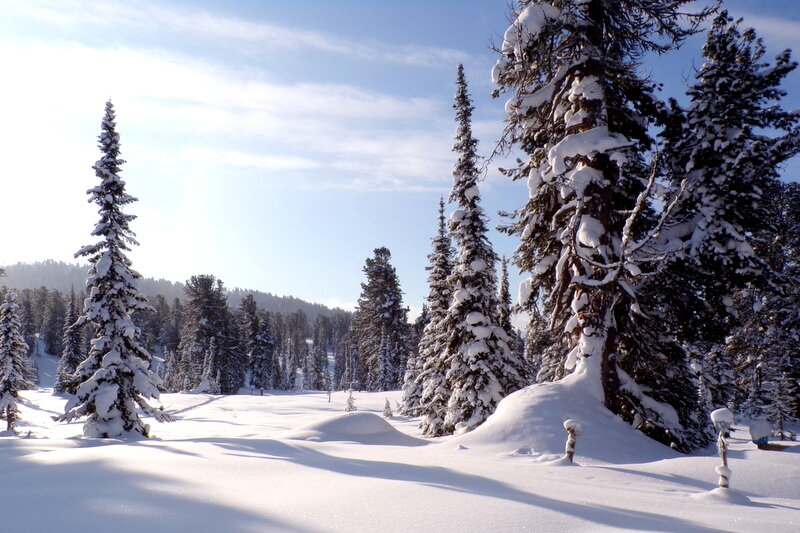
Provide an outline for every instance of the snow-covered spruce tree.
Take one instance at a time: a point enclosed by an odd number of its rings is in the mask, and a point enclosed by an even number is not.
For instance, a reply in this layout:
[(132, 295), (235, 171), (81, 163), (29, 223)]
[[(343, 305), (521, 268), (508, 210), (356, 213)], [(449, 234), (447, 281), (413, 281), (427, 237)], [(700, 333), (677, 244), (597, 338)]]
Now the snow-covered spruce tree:
[(735, 384), (733, 374), (733, 360), (725, 350), (723, 345), (713, 344), (704, 356), (699, 377), (699, 393), (706, 412), (710, 412), (716, 409), (726, 407), (732, 407)]
[(424, 328), (418, 346), (414, 370), (409, 372), (404, 383), (403, 413), (412, 416), (425, 416), (421, 426), (426, 433), (431, 435), (439, 433), (443, 425), (447, 402), (450, 396), (450, 392), (445, 381), (445, 377), (449, 364), (443, 357), (443, 336), (439, 325), (446, 316), (452, 295), (447, 280), (452, 271), (454, 253), (446, 223), (444, 198), (440, 198), (438, 216), (438, 233), (432, 240), (432, 250), (429, 255), (428, 278), (429, 292), (427, 297), (428, 323)]
[(211, 275), (198, 275), (190, 278), (185, 285), (187, 300), (184, 320), (178, 352), (179, 358), (182, 362), (181, 373), (183, 382), (177, 390), (191, 390), (200, 384), (204, 370), (203, 364), (212, 339), (219, 335), (223, 329), (225, 319), (224, 315), (227, 311), (226, 295), (222, 281)]
[(422, 360), (420, 357), (420, 344), (423, 337), (424, 330), (430, 321), (430, 317), (428, 305), (424, 302), (420, 314), (414, 322), (411, 328), (409, 340), (409, 353), (402, 381), (403, 396), (399, 405), (398, 410), (402, 413), (415, 413), (411, 416), (416, 416), (419, 407), (421, 395), (421, 387), (417, 382), (417, 378), (422, 370)]
[(521, 376), (525, 384), (532, 382), (528, 373), (529, 367), (525, 361), (524, 348), (524, 342), (512, 323), (512, 319), (513, 307), (508, 274), (508, 260), (504, 255), (500, 262), (500, 276), (498, 292), (498, 322), (509, 337), (508, 344), (514, 360), (520, 361), (519, 367)]
[(505, 256), (500, 260), (501, 268), (501, 274), (499, 283), (498, 298), (498, 323), (506, 332), (509, 337), (513, 337), (514, 331), (511, 321), (511, 312), (512, 300), (510, 290), (510, 285), (508, 277), (508, 261)]
[(346, 412), (352, 412), (358, 410), (355, 404), (355, 400), (353, 396), (353, 390), (348, 388), (347, 393), (345, 409)]
[(261, 390), (275, 388), (275, 382), (274, 384), (276, 374), (274, 350), (274, 337), (273, 339), (269, 313), (265, 312), (260, 318), (259, 323), (260, 331), (254, 344), (250, 363), (251, 369), (250, 383), (252, 388), (257, 388)]
[(537, 307), (533, 306), (529, 310), (529, 319), (526, 330), (524, 358), (527, 374), (532, 382), (543, 382), (556, 381), (564, 377), (567, 372), (564, 365), (564, 352), (558, 339), (558, 334), (549, 328), (547, 321)]
[(218, 363), (218, 357), (219, 351), (215, 337), (211, 337), (204, 357), (203, 368), (200, 383), (192, 391), (197, 392), (217, 395), (221, 394), (221, 374)]
[(164, 367), (164, 374), (162, 379), (165, 389), (170, 392), (174, 392), (180, 389), (183, 382), (180, 371), (180, 360), (178, 354), (167, 347), (164, 353), (164, 362), (162, 366)]
[(800, 419), (797, 403), (790, 417), (785, 418), (786, 395), (800, 383), (800, 260), (800, 183), (778, 183), (770, 188), (766, 196), (771, 200), (770, 229), (762, 232), (754, 248), (779, 284), (772, 283), (761, 287), (750, 287), (737, 293), (734, 298), (737, 319), (740, 324), (726, 339), (726, 351), (735, 364), (736, 371), (735, 408), (744, 414), (756, 417), (766, 417), (774, 403), (777, 410), (769, 416), (777, 424), (782, 419)]
[[(374, 257), (367, 258), (364, 268), (366, 282), (362, 284), (362, 290), (352, 327), (353, 334), (359, 353), (361, 374), (365, 381), (362, 385), (371, 391), (383, 391), (397, 388), (407, 361), (408, 351), (406, 344), (408, 335), (407, 308), (402, 307), (402, 293), (395, 269), (390, 263), (391, 253), (386, 247), (374, 249)], [(386, 334), (386, 350), (381, 351), (382, 335)]]
[(774, 65), (762, 63), (765, 48), (752, 29), (741, 31), (724, 10), (714, 20), (703, 49), (704, 63), (696, 75), (696, 82), (689, 88), (690, 106), (681, 115), (678, 125), (667, 131), (665, 152), (674, 182), (687, 180), (686, 196), (665, 234), (670, 240), (683, 243), (683, 253), (673, 257), (662, 283), (692, 288), (674, 295), (670, 303), (685, 320), (679, 335), (689, 342), (699, 339), (721, 344), (729, 332), (735, 291), (750, 285), (763, 289), (781, 284), (760, 249), (761, 243), (769, 241), (775, 219), (773, 215), (774, 191), (778, 185), (779, 166), (800, 150), (799, 115), (781, 108), (779, 101), (786, 94), (779, 87), (783, 79), (796, 68), (788, 50), (778, 55)]
[(66, 312), (63, 328), (61, 356), (57, 370), (56, 381), (54, 385), (54, 393), (64, 393), (75, 394), (78, 384), (74, 380), (73, 376), (78, 366), (83, 360), (81, 328), (76, 325), (77, 317), (77, 306), (74, 292), (72, 290)]
[(457, 124), (454, 149), (458, 156), (453, 172), (454, 183), (449, 200), (458, 206), (451, 216), (450, 231), (456, 243), (456, 255), (453, 270), (447, 281), (452, 293), (452, 299), (445, 319), (439, 324), (445, 336), (442, 346), (449, 364), (445, 378), (451, 393), (444, 418), (444, 432), (464, 432), (477, 426), (492, 414), (500, 400), (508, 394), (524, 386), (520, 365), (513, 361), (507, 334), (499, 324), (498, 317), (497, 283), (495, 267), (497, 258), (487, 237), (487, 221), (479, 202), (477, 140), (472, 136), (471, 121), (473, 107), (467, 89), (463, 66), (458, 65), (455, 102)]
[(29, 347), (28, 354), (34, 353), (36, 341), (34, 317), (31, 299), (30, 298), (30, 290), (22, 290), (22, 298), (19, 305), (21, 309), (20, 316), (23, 336), (26, 343)]
[(55, 355), (59, 354), (62, 347), (62, 337), (66, 311), (66, 304), (63, 296), (60, 291), (55, 290), (50, 292), (47, 302), (43, 319), (42, 330), (42, 337), (45, 343), (45, 349), (47, 353)]
[(243, 299), (240, 305), (241, 326), (243, 347), (248, 361), (251, 388), (260, 390), (262, 394), (264, 389), (272, 388), (271, 377), (271, 370), (273, 346), (269, 334), (269, 315), (260, 316), (253, 295), (248, 294)]
[(143, 422), (137, 411), (137, 405), (147, 415), (153, 416), (159, 421), (170, 421), (170, 416), (148, 404), (147, 399), (158, 399), (160, 380), (150, 369), (151, 356), (139, 342), (140, 330), (130, 318), (133, 312), (150, 308), (136, 286), (140, 275), (131, 268), (131, 262), (125, 254), (130, 245), (138, 244), (128, 225), (136, 216), (123, 213), (122, 208), (137, 200), (125, 192), (125, 182), (119, 178), (120, 166), (125, 162), (120, 158), (119, 136), (115, 129), (115, 114), (111, 101), (106, 103), (99, 144), (103, 155), (93, 167), (100, 181), (99, 185), (89, 190), (90, 200), (99, 206), (100, 219), (92, 233), (99, 241), (80, 250), (75, 257), (86, 257), (91, 264), (87, 280), (88, 295), (78, 325), (88, 322), (95, 326), (95, 333), (88, 356), (78, 367), (75, 374), (79, 385), (74, 398), (68, 402), (64, 414), (57, 419), (67, 422), (87, 416), (83, 431), (85, 436), (107, 438), (130, 432), (148, 436), (150, 427)]
[[(597, 393), (607, 408), (650, 436), (685, 451), (706, 442), (705, 417), (699, 411), (684, 353), (669, 340), (659, 306), (646, 306), (639, 287), (669, 251), (658, 245), (661, 224), (653, 215), (655, 172), (649, 172), (642, 156), (654, 146), (648, 130), (661, 113), (649, 83), (636, 73), (640, 56), (650, 51), (665, 52), (694, 31), (694, 26), (681, 27), (681, 8), (690, 0), (522, 0), (507, 31), (492, 76), (499, 93), (509, 93), (507, 125), (503, 143), (516, 146), (529, 157), (517, 167), (504, 171), (513, 179), (527, 179), (530, 199), (514, 215), (507, 230), (521, 239), (513, 259), (521, 271), (529, 273), (521, 288), (521, 306), (531, 312), (541, 300), (550, 331), (556, 336), (553, 355), (560, 354), (567, 369), (578, 368), (588, 386)], [(663, 221), (676, 208), (673, 197), (664, 196)], [(697, 23), (703, 13), (688, 18)]]
[(17, 405), (18, 391), (34, 387), (27, 377), (28, 346), (22, 334), (16, 291), (8, 290), (5, 295), (2, 307), (0, 309), (0, 413), (5, 417), (8, 431), (13, 431), (18, 411)]
[(314, 379), (310, 383), (312, 390), (327, 390), (330, 383), (330, 378), (328, 372), (328, 368), (327, 353), (321, 341), (314, 343), (313, 350), (311, 355), (312, 363), (312, 368)]
[(798, 397), (800, 397), (800, 386), (793, 377), (793, 366), (790, 354), (784, 354), (784, 356), (774, 363), (769, 373), (769, 378), (764, 384), (765, 393), (769, 400), (764, 410), (768, 420), (772, 423), (776, 433), (782, 441), (785, 437), (785, 424), (798, 421), (795, 415), (797, 407)]

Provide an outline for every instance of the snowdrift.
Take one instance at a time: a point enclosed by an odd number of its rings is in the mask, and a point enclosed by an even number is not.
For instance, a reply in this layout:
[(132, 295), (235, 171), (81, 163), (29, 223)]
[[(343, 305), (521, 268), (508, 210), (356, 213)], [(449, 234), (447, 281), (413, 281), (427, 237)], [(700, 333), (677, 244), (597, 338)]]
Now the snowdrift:
[(404, 446), (418, 446), (428, 444), (427, 441), (415, 438), (400, 432), (380, 416), (373, 413), (363, 412), (351, 412), (333, 416), (286, 433), (280, 437), (288, 439), (312, 441), (348, 441), (362, 444)]
[(558, 382), (535, 384), (512, 394), (501, 401), (496, 411), (482, 425), (470, 432), (454, 437), (441, 445), (446, 447), (485, 448), (497, 453), (508, 453), (529, 454), (542, 461), (553, 460), (564, 455), (567, 435), (563, 427), (564, 420), (574, 419), (581, 425), (582, 433), (577, 439), (575, 459), (576, 463), (589, 462), (614, 463), (642, 463), (680, 456), (677, 452), (641, 434), (604, 407), (597, 392), (589, 385), (590, 376), (573, 374)]

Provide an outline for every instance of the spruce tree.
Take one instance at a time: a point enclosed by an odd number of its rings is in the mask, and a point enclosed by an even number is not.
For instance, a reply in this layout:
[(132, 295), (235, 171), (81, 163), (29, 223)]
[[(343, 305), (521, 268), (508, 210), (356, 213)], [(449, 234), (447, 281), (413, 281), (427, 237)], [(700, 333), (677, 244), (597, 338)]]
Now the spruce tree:
[(428, 257), (429, 262), (427, 279), (429, 287), (427, 302), (429, 318), (419, 342), (415, 367), (404, 384), (403, 409), (404, 414), (415, 416), (421, 415), (425, 417), (421, 426), (424, 432), (432, 435), (440, 433), (443, 427), (444, 414), (450, 394), (445, 378), (449, 364), (443, 353), (444, 340), (443, 331), (440, 326), (447, 314), (452, 294), (447, 281), (452, 271), (454, 253), (446, 223), (444, 198), (440, 198), (438, 216), (438, 233), (432, 240), (432, 250)]
[(510, 285), (508, 277), (508, 259), (504, 256), (501, 260), (501, 272), (498, 295), (498, 323), (511, 339), (515, 333), (511, 320), (512, 310), (512, 299), (510, 291)]
[(511, 357), (519, 371), (522, 379), (522, 383), (526, 385), (531, 381), (527, 362), (525, 361), (524, 342), (520, 335), (517, 331), (512, 322), (513, 307), (508, 274), (508, 260), (504, 255), (500, 261), (501, 271), (498, 293), (498, 322), (500, 326), (506, 333), (509, 338), (508, 344), (511, 351)]
[(218, 362), (219, 351), (215, 337), (211, 337), (204, 356), (203, 366), (200, 383), (192, 391), (197, 392), (217, 395), (221, 394), (221, 373)]
[(362, 290), (352, 327), (360, 358), (360, 365), (367, 390), (376, 391), (392, 390), (398, 387), (408, 357), (407, 340), (408, 336), (407, 309), (402, 306), (402, 293), (395, 268), (390, 264), (391, 254), (386, 247), (374, 249), (374, 257), (366, 259), (364, 270), (367, 279), (362, 285)]
[[(666, 52), (695, 30), (681, 26), (681, 8), (690, 0), (562, 0), (558, 2), (523, 0), (505, 36), (492, 77), (499, 88), (494, 94), (508, 93), (506, 131), (502, 142), (519, 147), (528, 157), (517, 166), (504, 172), (513, 179), (526, 179), (530, 196), (523, 207), (512, 213), (513, 219), (507, 230), (521, 238), (514, 259), (520, 270), (530, 275), (521, 288), (521, 305), (530, 312), (542, 301), (548, 329), (557, 340), (551, 351), (569, 369), (577, 368), (592, 388), (601, 390), (604, 406), (650, 436), (684, 451), (705, 443), (705, 418), (700, 411), (685, 353), (670, 340), (669, 320), (659, 298), (664, 287), (646, 288), (646, 279), (670, 251), (660, 241), (664, 220), (675, 211), (678, 195), (668, 189), (659, 197), (655, 171), (650, 171), (643, 156), (655, 146), (648, 129), (663, 117), (663, 108), (653, 95), (653, 86), (636, 71), (645, 52)], [(655, 216), (657, 202), (663, 205), (661, 218)]]
[[(198, 386), (202, 380), (204, 369), (204, 362), (212, 339), (220, 334), (225, 327), (225, 315), (227, 308), (225, 290), (222, 282), (211, 275), (198, 275), (190, 278), (185, 285), (187, 300), (184, 320), (178, 352), (179, 358), (183, 362), (181, 372), (183, 381), (178, 390), (191, 390)], [(215, 362), (215, 373), (219, 364)]]
[(722, 344), (735, 320), (734, 300), (735, 292), (749, 286), (764, 289), (782, 284), (760, 248), (773, 232), (775, 196), (779, 187), (779, 166), (800, 150), (799, 118), (796, 113), (782, 109), (779, 100), (786, 94), (779, 86), (783, 79), (797, 67), (787, 50), (778, 55), (773, 66), (761, 61), (766, 49), (751, 28), (740, 33), (739, 26), (724, 10), (714, 20), (703, 48), (704, 63), (697, 73), (695, 83), (689, 88), (690, 106), (680, 113), (674, 127), (667, 131), (665, 151), (673, 182), (685, 181), (685, 199), (665, 233), (669, 240), (682, 243), (682, 254), (672, 257), (661, 283), (692, 288), (671, 297), (669, 302), (685, 320), (677, 335), (689, 342), (698, 340)]
[(17, 403), (19, 391), (34, 387), (27, 376), (28, 347), (22, 334), (16, 291), (8, 290), (5, 295), (2, 307), (0, 309), (0, 412), (6, 419), (7, 431), (13, 431), (18, 412)]
[(444, 432), (462, 432), (476, 427), (490, 415), (504, 396), (520, 388), (523, 384), (519, 366), (514, 364), (508, 342), (510, 340), (498, 321), (497, 283), (495, 269), (497, 258), (488, 240), (486, 216), (479, 204), (477, 140), (472, 136), (471, 119), (473, 109), (462, 66), (458, 65), (455, 104), (457, 126), (454, 150), (459, 156), (453, 171), (454, 185), (449, 199), (458, 206), (451, 216), (450, 231), (456, 243), (456, 261), (447, 282), (452, 292), (452, 299), (445, 320), (440, 324), (446, 336), (443, 346), (446, 357), (450, 362), (445, 378), (451, 391), (444, 420)]
[(273, 351), (272, 340), (270, 336), (269, 314), (259, 315), (255, 302), (251, 294), (242, 300), (240, 307), (242, 318), (243, 343), (249, 360), (250, 376), (250, 388), (259, 389), (263, 395), (263, 389), (273, 388), (271, 376)]
[(90, 200), (99, 206), (100, 219), (92, 233), (99, 241), (80, 250), (75, 257), (86, 257), (91, 265), (87, 281), (88, 295), (78, 325), (88, 321), (96, 327), (88, 356), (77, 368), (76, 377), (80, 385), (59, 420), (68, 422), (85, 416), (84, 436), (106, 438), (130, 432), (148, 436), (150, 427), (139, 418), (136, 406), (159, 421), (169, 421), (169, 416), (148, 404), (147, 399), (158, 399), (160, 380), (150, 369), (151, 356), (139, 342), (140, 330), (130, 317), (135, 311), (150, 309), (136, 285), (140, 275), (131, 268), (131, 263), (125, 253), (130, 250), (129, 245), (138, 245), (128, 225), (136, 216), (123, 213), (123, 207), (137, 200), (125, 192), (125, 182), (118, 177), (122, 163), (113, 105), (110, 101), (106, 103), (99, 144), (103, 156), (93, 167), (101, 183), (89, 190)]
[(59, 354), (62, 347), (62, 337), (66, 312), (66, 305), (62, 293), (56, 290), (50, 291), (46, 306), (42, 329), (46, 352), (55, 355)]

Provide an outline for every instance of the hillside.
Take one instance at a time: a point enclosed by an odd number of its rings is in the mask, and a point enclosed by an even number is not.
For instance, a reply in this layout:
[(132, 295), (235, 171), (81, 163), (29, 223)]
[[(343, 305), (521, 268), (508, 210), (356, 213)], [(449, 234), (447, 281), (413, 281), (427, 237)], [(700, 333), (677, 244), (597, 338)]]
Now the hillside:
[[(7, 266), (0, 266), (5, 272), (5, 276), (0, 279), (0, 286), (4, 285), (18, 290), (42, 287), (67, 293), (73, 288), (77, 290), (84, 288), (88, 266), (49, 260), (44, 262), (28, 263), (18, 263)], [(237, 307), (245, 295), (252, 293), (258, 306), (270, 312), (291, 313), (301, 309), (312, 320), (319, 315), (329, 315), (342, 310), (329, 308), (320, 304), (308, 302), (289, 296), (279, 296), (263, 292), (236, 288), (232, 289), (228, 288), (228, 304), (232, 307)], [(141, 290), (149, 299), (161, 294), (170, 302), (176, 298), (184, 299), (185, 295), (183, 283), (145, 277), (140, 280)]]

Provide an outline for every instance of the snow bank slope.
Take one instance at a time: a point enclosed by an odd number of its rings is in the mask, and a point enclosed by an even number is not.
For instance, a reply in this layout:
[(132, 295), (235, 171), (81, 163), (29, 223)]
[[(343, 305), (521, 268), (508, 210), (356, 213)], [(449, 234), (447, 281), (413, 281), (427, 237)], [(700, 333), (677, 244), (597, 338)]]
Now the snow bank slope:
[(287, 439), (313, 441), (348, 441), (362, 444), (408, 446), (426, 445), (426, 441), (409, 436), (399, 431), (381, 417), (373, 413), (363, 412), (350, 412), (326, 418), (320, 421), (309, 424), (280, 436)]
[(681, 454), (646, 437), (606, 409), (595, 391), (587, 384), (588, 376), (573, 374), (558, 382), (535, 384), (517, 392), (502, 400), (494, 414), (483, 424), (471, 432), (449, 439), (443, 446), (488, 448), (497, 453), (510, 452), (529, 453), (544, 460), (553, 459), (564, 454), (567, 436), (562, 423), (568, 419), (576, 419), (582, 425), (582, 435), (577, 438), (576, 462), (639, 463), (677, 457)]

